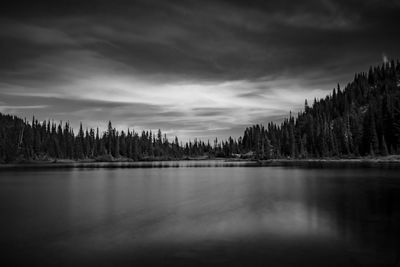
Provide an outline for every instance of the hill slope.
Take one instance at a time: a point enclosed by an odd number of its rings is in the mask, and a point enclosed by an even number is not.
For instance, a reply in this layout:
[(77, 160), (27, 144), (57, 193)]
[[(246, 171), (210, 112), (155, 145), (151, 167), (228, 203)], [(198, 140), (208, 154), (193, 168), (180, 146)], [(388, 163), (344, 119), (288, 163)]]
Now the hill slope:
[(339, 84), (330, 95), (320, 100), (315, 100), (311, 107), (305, 102), (304, 111), (298, 114), (297, 119), (291, 116), (278, 126), (271, 123), (266, 126), (256, 125), (246, 129), (242, 140), (244, 151), (253, 150), (261, 157), (267, 158), (292, 157), (304, 158), (313, 157), (350, 156), (383, 155), (400, 153), (400, 62), (392, 61), (381, 66), (369, 69), (368, 73), (356, 74), (354, 80), (341, 90)]

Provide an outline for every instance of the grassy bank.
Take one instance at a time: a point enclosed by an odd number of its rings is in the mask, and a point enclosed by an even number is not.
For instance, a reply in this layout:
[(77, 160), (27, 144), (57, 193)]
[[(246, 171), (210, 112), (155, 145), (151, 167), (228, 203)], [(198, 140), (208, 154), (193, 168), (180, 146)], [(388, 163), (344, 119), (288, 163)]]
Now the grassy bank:
[(9, 169), (25, 169), (48, 168), (164, 168), (195, 167), (277, 167), (281, 166), (286, 167), (314, 167), (318, 168), (365, 167), (400, 167), (400, 155), (391, 155), (393, 156), (379, 157), (349, 158), (334, 158), (312, 159), (275, 159), (267, 160), (245, 159), (219, 158), (215, 159), (201, 158), (184, 158), (176, 160), (158, 159), (139, 161), (134, 161), (123, 158), (117, 158), (110, 161), (97, 161), (92, 159), (84, 160), (66, 160), (62, 159), (42, 161), (29, 161), (6, 164), (0, 164), (0, 169), (4, 170)]

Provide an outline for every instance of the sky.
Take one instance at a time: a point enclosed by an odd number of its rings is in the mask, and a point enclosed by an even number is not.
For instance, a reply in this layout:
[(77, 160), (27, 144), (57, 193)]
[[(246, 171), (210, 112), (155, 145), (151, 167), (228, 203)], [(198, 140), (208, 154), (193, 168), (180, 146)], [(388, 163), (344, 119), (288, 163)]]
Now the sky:
[(400, 59), (400, 0), (333, 1), (327, 0), (285, 1), (209, 1), (166, 1), (162, 0), (124, 1), (93, 0), (17, 1), (2, 5), (0, 12), (0, 112), (21, 116), (31, 120), (33, 115), (40, 120), (69, 121), (76, 129), (81, 121), (84, 127), (98, 127), (104, 131), (110, 119), (119, 130), (133, 129), (137, 131), (160, 129), (170, 137), (177, 136), (182, 140), (239, 137), (247, 126), (282, 121), (291, 111), (294, 115), (303, 108), (305, 99), (312, 101), (325, 96), (339, 83), (343, 87), (354, 78), (354, 73), (368, 71), (369, 66), (381, 64), (383, 59)]

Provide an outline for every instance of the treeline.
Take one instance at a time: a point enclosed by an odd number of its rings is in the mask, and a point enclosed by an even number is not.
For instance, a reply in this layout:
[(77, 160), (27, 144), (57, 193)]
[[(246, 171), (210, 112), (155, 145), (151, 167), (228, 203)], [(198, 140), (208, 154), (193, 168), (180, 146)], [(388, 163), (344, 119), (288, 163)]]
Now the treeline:
[(30, 123), (15, 116), (0, 114), (0, 162), (12, 162), (16, 160), (30, 160), (50, 158), (59, 159), (87, 159), (110, 160), (117, 158), (123, 158), (135, 160), (172, 159), (180, 159), (190, 157), (248, 157), (261, 159), (282, 158), (356, 157), (395, 154), (400, 154), (400, 62), (391, 61), (380, 66), (369, 69), (368, 73), (356, 74), (353, 81), (342, 90), (339, 85), (324, 99), (315, 99), (311, 107), (305, 100), (304, 111), (297, 114), (296, 119), (292, 114), (279, 125), (269, 122), (267, 126), (257, 125), (245, 129), (244, 135), (236, 140), (231, 137), (224, 141), (213, 140), (212, 145), (196, 139), (192, 142), (180, 143), (177, 137), (170, 141), (159, 129), (156, 133), (149, 131), (136, 132), (132, 130), (118, 132), (109, 121), (107, 131), (100, 133), (98, 129), (83, 129), (82, 124), (76, 134), (68, 123), (56, 123), (49, 121), (38, 122), (34, 117)]
[(266, 127), (256, 125), (246, 129), (241, 143), (243, 151), (253, 150), (259, 158), (309, 158), (332, 157), (349, 157), (370, 156), (394, 154), (400, 154), (400, 62), (391, 61), (377, 67), (369, 69), (368, 73), (360, 73), (355, 75), (354, 80), (342, 90), (338, 84), (331, 94), (320, 100), (314, 99), (311, 108), (305, 100), (304, 111), (300, 112), (295, 119), (291, 114), (280, 126), (270, 122)]
[(156, 134), (151, 131), (143, 131), (140, 133), (134, 131), (120, 132), (113, 128), (110, 121), (106, 132), (100, 133), (98, 129), (89, 129), (83, 130), (82, 123), (76, 135), (68, 122), (64, 124), (47, 121), (39, 122), (33, 117), (32, 124), (15, 116), (0, 114), (0, 160), (4, 162), (12, 162), (16, 160), (72, 159), (97, 159), (103, 161), (107, 161), (124, 158), (135, 160), (170, 159), (180, 159), (186, 157), (194, 157), (218, 154), (221, 146), (217, 145), (214, 149), (209, 145), (211, 144), (196, 140), (181, 144), (176, 136), (172, 142), (167, 139), (166, 135), (159, 130)]

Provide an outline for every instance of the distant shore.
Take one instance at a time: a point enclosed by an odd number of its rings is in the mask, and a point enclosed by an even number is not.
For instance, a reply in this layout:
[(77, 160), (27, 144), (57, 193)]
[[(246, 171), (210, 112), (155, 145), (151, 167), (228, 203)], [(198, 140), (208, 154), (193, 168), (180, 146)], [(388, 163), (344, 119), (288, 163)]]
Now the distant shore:
[(241, 167), (286, 166), (323, 167), (336, 167), (357, 166), (364, 167), (387, 166), (400, 167), (400, 155), (390, 155), (392, 156), (378, 157), (342, 158), (321, 158), (299, 159), (281, 159), (259, 160), (255, 159), (225, 158), (207, 158), (203, 157), (195, 158), (145, 160), (141, 161), (134, 161), (123, 158), (110, 161), (97, 161), (93, 159), (79, 160), (60, 159), (46, 160), (34, 160), (15, 163), (0, 164), (0, 170), (8, 169), (53, 168), (152, 168), (185, 167)]
[(264, 160), (258, 161), (261, 166), (293, 166), (316, 167), (350, 167), (354, 166), (365, 167), (380, 167), (378, 166), (387, 167), (400, 167), (400, 155), (391, 155), (393, 156), (377, 157), (371, 157), (349, 158), (324, 158), (302, 159), (280, 159)]

